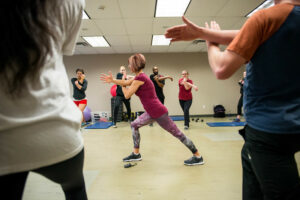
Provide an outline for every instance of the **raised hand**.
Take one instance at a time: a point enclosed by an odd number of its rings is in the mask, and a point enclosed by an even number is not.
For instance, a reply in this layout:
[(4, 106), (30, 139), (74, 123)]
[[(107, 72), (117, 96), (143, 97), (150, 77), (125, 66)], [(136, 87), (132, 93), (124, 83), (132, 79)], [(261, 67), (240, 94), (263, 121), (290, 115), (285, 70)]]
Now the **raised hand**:
[(113, 81), (113, 77), (111, 71), (110, 72), (109, 70), (108, 75), (103, 73), (101, 73), (100, 78), (101, 81), (105, 83), (112, 83)]
[(198, 91), (198, 87), (196, 86), (194, 86), (195, 91)]
[(173, 80), (173, 79), (170, 75), (169, 78), (172, 82)]
[(183, 16), (182, 19), (185, 24), (172, 27), (166, 30), (165, 37), (167, 38), (171, 38), (171, 42), (178, 41), (190, 41), (199, 38), (199, 33), (201, 30), (201, 28)]
[[(217, 21), (211, 21), (210, 23), (210, 27), (206, 21), (205, 23), (205, 27), (208, 29), (217, 30), (221, 30), (221, 29), (218, 23), (215, 22)], [(206, 44), (208, 48), (210, 45), (218, 45), (214, 43), (212, 43), (206, 40)]]

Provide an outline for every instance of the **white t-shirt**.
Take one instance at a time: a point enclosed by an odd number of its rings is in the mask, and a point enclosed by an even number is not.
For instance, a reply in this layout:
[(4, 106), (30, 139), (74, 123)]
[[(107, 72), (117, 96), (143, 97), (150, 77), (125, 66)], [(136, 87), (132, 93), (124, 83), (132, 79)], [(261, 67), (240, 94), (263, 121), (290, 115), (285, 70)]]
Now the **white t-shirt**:
[(53, 56), (48, 56), (46, 63), (41, 70), (41, 74), (38, 82), (33, 85), (28, 83), (29, 87), (29, 94), (24, 97), (16, 99), (12, 99), (4, 92), (4, 88), (0, 86), (0, 175), (8, 174), (36, 169), (41, 167), (51, 165), (63, 161), (72, 157), (79, 153), (83, 147), (83, 141), (80, 130), (80, 126), (82, 115), (80, 111), (73, 102), (70, 96), (69, 84), (68, 79), (63, 61), (63, 54), (72, 56), (78, 35), (81, 23), (82, 11), (85, 4), (84, 0), (61, 0), (60, 14), (57, 19), (58, 29), (61, 33), (58, 47), (53, 47)]

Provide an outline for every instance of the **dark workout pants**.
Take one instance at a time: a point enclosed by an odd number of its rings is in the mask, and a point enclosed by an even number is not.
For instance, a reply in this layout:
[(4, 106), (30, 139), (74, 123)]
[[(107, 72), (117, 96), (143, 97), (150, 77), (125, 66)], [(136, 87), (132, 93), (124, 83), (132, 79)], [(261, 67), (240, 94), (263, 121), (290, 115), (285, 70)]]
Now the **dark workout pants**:
[[(84, 150), (81, 151), (81, 152), (72, 158), (69, 159), (56, 164), (40, 168), (32, 171), (44, 176), (54, 182), (60, 184), (64, 192), (65, 196), (67, 200), (87, 200), (87, 196), (86, 192), (84, 179), (83, 174)], [(23, 172), (0, 176), (0, 187), (1, 195), (3, 198), (5, 197), (10, 200), (21, 200), (22, 198), (24, 188), (27, 178), (29, 171), (25, 171), (27, 172)]]
[(300, 200), (300, 180), (296, 162), (294, 156), (296, 152), (300, 151), (300, 134), (278, 134), (262, 132), (246, 126), (245, 129), (240, 130), (240, 134), (244, 137), (245, 141), (242, 151), (243, 181), (243, 200)]

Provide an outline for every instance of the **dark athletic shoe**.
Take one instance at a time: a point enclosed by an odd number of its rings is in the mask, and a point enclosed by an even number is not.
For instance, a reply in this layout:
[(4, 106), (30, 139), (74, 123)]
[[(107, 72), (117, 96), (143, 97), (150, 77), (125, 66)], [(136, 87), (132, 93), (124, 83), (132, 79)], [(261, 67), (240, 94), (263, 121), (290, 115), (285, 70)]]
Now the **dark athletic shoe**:
[(142, 160), (141, 155), (142, 154), (137, 154), (137, 155), (132, 152), (128, 157), (123, 158), (123, 162), (125, 162), (138, 161)]
[(189, 166), (198, 165), (203, 165), (204, 163), (203, 157), (202, 156), (199, 158), (195, 156), (193, 156), (189, 159), (184, 161), (184, 164)]

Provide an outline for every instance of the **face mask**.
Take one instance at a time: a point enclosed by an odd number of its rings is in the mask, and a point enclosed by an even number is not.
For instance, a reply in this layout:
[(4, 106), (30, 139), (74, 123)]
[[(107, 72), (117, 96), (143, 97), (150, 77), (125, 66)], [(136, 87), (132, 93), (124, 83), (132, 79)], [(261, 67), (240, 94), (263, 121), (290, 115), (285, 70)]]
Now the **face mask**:
[(158, 72), (154, 72), (153, 71), (154, 75), (158, 75)]

